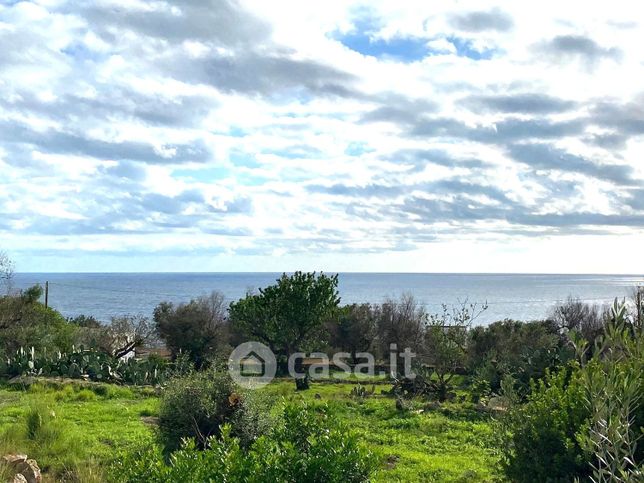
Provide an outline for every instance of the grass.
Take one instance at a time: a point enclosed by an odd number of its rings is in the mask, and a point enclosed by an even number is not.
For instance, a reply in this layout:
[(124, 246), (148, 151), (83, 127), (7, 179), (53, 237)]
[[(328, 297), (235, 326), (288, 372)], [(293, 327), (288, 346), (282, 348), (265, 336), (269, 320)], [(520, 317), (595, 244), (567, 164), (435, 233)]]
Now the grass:
[[(380, 392), (389, 386), (375, 385), (375, 395), (358, 400), (350, 395), (354, 384), (340, 383), (313, 383), (309, 391), (296, 392), (292, 381), (276, 381), (262, 390), (268, 397), (293, 401), (304, 400), (313, 405), (327, 405), (378, 457), (381, 466), (373, 480), (378, 482), (415, 481), (434, 482), (475, 481), (501, 481), (496, 458), (491, 448), (492, 427), (488, 418), (466, 403), (449, 403), (439, 407), (420, 401), (412, 401), (406, 411), (397, 411), (394, 399)], [(37, 383), (26, 389), (0, 388), (0, 453), (23, 452), (36, 459), (44, 471), (45, 481), (103, 481), (105, 468), (120, 450), (151, 444), (155, 439), (154, 428), (144, 419), (158, 415), (158, 399), (153, 391), (106, 385), (90, 385), (47, 383)]]
[(293, 382), (281, 381), (267, 386), (263, 391), (290, 400), (305, 400), (311, 404), (327, 404), (348, 427), (359, 435), (361, 439), (380, 460), (381, 468), (374, 477), (375, 482), (407, 482), (412, 481), (435, 482), (453, 482), (502, 481), (496, 456), (492, 449), (492, 427), (488, 416), (478, 412), (469, 404), (445, 404), (438, 409), (424, 401), (411, 401), (407, 411), (397, 411), (394, 399), (380, 393), (387, 386), (376, 386), (376, 395), (361, 399), (352, 398), (350, 394), (353, 386), (348, 384), (312, 384), (310, 391), (295, 392)]
[(141, 420), (141, 415), (155, 415), (158, 411), (158, 399), (149, 395), (114, 386), (96, 385), (89, 388), (76, 384), (53, 385), (37, 383), (24, 390), (0, 388), (0, 454), (14, 452), (27, 454), (36, 460), (43, 471), (45, 481), (80, 481), (84, 482), (103, 481), (103, 470), (119, 449), (151, 443), (155, 438), (153, 430)]

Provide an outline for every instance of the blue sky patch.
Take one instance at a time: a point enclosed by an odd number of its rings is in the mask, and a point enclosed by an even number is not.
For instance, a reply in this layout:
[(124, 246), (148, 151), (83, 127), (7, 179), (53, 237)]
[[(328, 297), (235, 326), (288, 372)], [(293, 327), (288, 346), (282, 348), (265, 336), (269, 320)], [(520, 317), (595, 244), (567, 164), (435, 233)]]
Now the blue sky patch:
[[(427, 46), (430, 39), (410, 36), (398, 36), (387, 40), (375, 37), (379, 28), (377, 20), (370, 16), (356, 22), (354, 30), (346, 34), (337, 34), (333, 37), (347, 47), (362, 54), (379, 58), (391, 58), (405, 62), (414, 62), (433, 55), (444, 55), (445, 51), (436, 51)], [(456, 55), (470, 58), (474, 60), (486, 60), (492, 58), (496, 51), (492, 49), (478, 50), (474, 48), (471, 40), (453, 36), (445, 38), (456, 47)]]
[(409, 36), (400, 36), (385, 40), (374, 37), (380, 27), (381, 21), (372, 14), (368, 12), (365, 17), (360, 19), (355, 22), (353, 31), (343, 34), (337, 33), (331, 37), (337, 40), (350, 49), (362, 54), (379, 58), (385, 58), (389, 57), (406, 62), (413, 62), (422, 59), (428, 55), (429, 51), (426, 40)]
[(261, 164), (257, 161), (253, 155), (239, 151), (233, 150), (230, 155), (229, 159), (232, 164), (237, 167), (256, 168), (261, 167)]
[(93, 61), (93, 62), (102, 60), (105, 56), (102, 55), (88, 48), (84, 43), (80, 42), (74, 42), (69, 44), (61, 50), (62, 53), (68, 56), (72, 57), (76, 60), (83, 61)]
[(406, 62), (412, 62), (420, 60), (427, 56), (430, 52), (426, 44), (426, 40), (417, 38), (407, 37), (399, 37), (386, 40), (372, 38), (364, 32), (358, 32), (335, 38), (348, 48), (364, 55), (372, 56), (378, 58), (389, 57)]
[(351, 142), (345, 150), (345, 154), (352, 156), (357, 156), (361, 155), (365, 153), (372, 152), (375, 150), (369, 147), (367, 143), (363, 142)]
[(474, 60), (487, 60), (492, 58), (496, 51), (492, 49), (488, 49), (481, 51), (475, 49), (471, 40), (451, 36), (446, 39), (455, 46), (457, 55), (461, 57), (467, 57)]
[(233, 137), (244, 137), (248, 134), (246, 131), (239, 127), (233, 126), (234, 127), (230, 127), (228, 134)]

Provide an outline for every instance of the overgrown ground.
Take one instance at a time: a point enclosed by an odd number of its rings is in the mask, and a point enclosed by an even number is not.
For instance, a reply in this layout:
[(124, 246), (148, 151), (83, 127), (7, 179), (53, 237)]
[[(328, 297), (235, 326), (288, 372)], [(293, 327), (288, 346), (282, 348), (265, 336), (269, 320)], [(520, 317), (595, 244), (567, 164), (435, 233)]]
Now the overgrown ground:
[[(449, 403), (439, 406), (415, 400), (403, 412), (397, 409), (394, 399), (380, 393), (391, 386), (375, 385), (375, 395), (360, 399), (351, 395), (354, 384), (338, 383), (314, 383), (309, 391), (295, 392), (293, 381), (278, 381), (261, 390), (277, 403), (281, 399), (304, 400), (313, 405), (326, 405), (351, 430), (356, 432), (381, 461), (381, 468), (374, 477), (374, 481), (438, 481), (499, 481), (501, 477), (492, 447), (492, 427), (489, 417), (466, 403)], [(0, 452), (24, 452), (36, 459), (45, 472), (48, 482), (64, 479), (87, 482), (102, 481), (105, 476), (101, 467), (107, 466), (119, 450), (152, 443), (155, 437), (153, 419), (158, 410), (158, 399), (153, 390), (131, 389), (107, 385), (93, 385), (89, 388), (81, 388), (77, 384), (51, 385), (35, 384), (25, 391), (0, 386)]]

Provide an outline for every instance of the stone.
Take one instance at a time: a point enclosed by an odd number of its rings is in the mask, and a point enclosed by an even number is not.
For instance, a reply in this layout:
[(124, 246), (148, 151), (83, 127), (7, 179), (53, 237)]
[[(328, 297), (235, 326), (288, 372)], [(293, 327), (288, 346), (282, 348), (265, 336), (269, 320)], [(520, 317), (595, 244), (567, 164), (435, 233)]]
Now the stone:
[(41, 483), (42, 479), (41, 471), (36, 461), (32, 459), (28, 459), (28, 456), (23, 454), (7, 454), (2, 457), (2, 459), (12, 472), (16, 473), (12, 481), (14, 483), (22, 482), (31, 483)]
[(42, 478), (40, 469), (36, 461), (32, 459), (28, 459), (24, 464), (27, 466), (20, 472), (26, 479), (28, 483), (41, 483)]
[(7, 454), (2, 457), (3, 461), (9, 466), (13, 468), (14, 467), (19, 464), (27, 461), (27, 455), (21, 454)]

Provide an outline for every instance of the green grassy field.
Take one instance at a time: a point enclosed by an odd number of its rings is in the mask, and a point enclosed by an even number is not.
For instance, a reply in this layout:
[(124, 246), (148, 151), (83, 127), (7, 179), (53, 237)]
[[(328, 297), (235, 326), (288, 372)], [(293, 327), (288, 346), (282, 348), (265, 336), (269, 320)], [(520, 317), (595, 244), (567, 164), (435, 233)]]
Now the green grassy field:
[[(374, 477), (375, 481), (447, 482), (460, 481), (500, 481), (501, 477), (495, 455), (491, 449), (492, 426), (488, 416), (475, 410), (468, 404), (447, 403), (439, 407), (420, 401), (411, 401), (407, 410), (399, 411), (393, 398), (380, 393), (388, 385), (375, 385), (375, 395), (364, 398), (351, 397), (352, 384), (314, 383), (309, 391), (296, 392), (292, 381), (278, 381), (261, 390), (276, 403), (280, 400), (304, 400), (313, 405), (327, 405), (350, 430), (355, 431), (380, 460), (381, 468)], [(5, 387), (0, 388), (0, 450), (3, 454), (9, 452), (23, 452), (36, 459), (45, 473), (47, 481), (103, 481), (104, 469), (120, 450), (153, 443), (155, 436), (153, 417), (158, 413), (158, 399), (153, 390), (131, 389), (106, 385), (96, 385), (83, 389), (77, 384), (52, 385), (37, 384), (27, 389), (18, 390)]]

